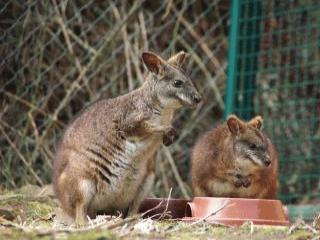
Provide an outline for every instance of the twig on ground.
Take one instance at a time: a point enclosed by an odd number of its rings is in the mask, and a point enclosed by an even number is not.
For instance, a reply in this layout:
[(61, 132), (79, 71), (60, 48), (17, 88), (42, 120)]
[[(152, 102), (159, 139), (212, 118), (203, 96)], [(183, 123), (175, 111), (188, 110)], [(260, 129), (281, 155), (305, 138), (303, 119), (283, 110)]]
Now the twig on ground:
[[(85, 227), (81, 228), (74, 228), (70, 227), (60, 228), (46, 228), (42, 229), (36, 228), (30, 226), (26, 226), (22, 224), (17, 224), (13, 222), (0, 217), (0, 225), (6, 226), (9, 227), (13, 227), (24, 232), (33, 232), (39, 236), (56, 235), (54, 234), (61, 233), (72, 233), (89, 232), (87, 231), (106, 229), (110, 230), (123, 225), (127, 223), (131, 222), (140, 218), (140, 215), (137, 215), (130, 218), (123, 219), (119, 216), (107, 222), (107, 220), (102, 222)], [(110, 223), (110, 221), (112, 221), (115, 223)]]
[(210, 213), (206, 216), (190, 224), (190, 226), (193, 226), (198, 224), (202, 222), (204, 222), (209, 218), (215, 215), (219, 212), (225, 208), (232, 206), (234, 204), (225, 204), (223, 205), (219, 208), (211, 213)]
[(159, 220), (164, 218), (165, 214), (168, 212), (168, 208), (171, 197), (172, 192), (172, 188), (170, 188), (169, 194), (167, 200), (166, 201), (166, 205), (164, 210), (161, 215), (160, 214)]
[(320, 232), (315, 228), (310, 225), (305, 223), (303, 220), (300, 220), (298, 221), (289, 228), (288, 233), (288, 234), (292, 234), (295, 231), (300, 229), (307, 230), (313, 233), (314, 234), (319, 234)]
[(0, 195), (0, 201), (4, 201), (16, 198), (20, 198), (25, 196), (22, 194), (10, 194), (8, 195)]
[[(194, 222), (188, 225), (180, 227), (175, 228), (171, 230), (167, 231), (167, 233), (170, 233), (178, 231), (189, 228), (203, 222), (206, 222), (207, 219), (213, 216), (222, 210), (227, 207), (232, 206), (232, 204), (225, 204), (219, 208), (211, 213), (210, 213), (206, 216), (202, 218), (201, 218)], [(215, 225), (223, 225), (218, 223)]]

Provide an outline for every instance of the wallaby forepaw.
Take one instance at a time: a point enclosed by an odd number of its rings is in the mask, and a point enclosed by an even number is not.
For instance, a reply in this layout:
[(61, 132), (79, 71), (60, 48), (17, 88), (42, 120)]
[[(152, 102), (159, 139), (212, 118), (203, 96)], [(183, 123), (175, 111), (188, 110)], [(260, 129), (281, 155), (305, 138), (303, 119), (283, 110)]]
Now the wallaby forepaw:
[(236, 174), (236, 177), (234, 181), (233, 182), (233, 183), (236, 188), (243, 187), (248, 188), (251, 184), (251, 182), (249, 178), (247, 177), (243, 177), (242, 175), (238, 174)]
[(164, 133), (163, 138), (163, 144), (166, 146), (168, 146), (172, 144), (176, 139), (177, 141), (178, 135), (177, 131), (173, 128), (170, 128), (170, 130)]
[(246, 188), (247, 188), (251, 185), (251, 181), (247, 178), (243, 178), (242, 181), (242, 186)]
[(242, 181), (239, 179), (238, 179), (233, 182), (233, 183), (236, 188), (240, 188), (242, 185)]

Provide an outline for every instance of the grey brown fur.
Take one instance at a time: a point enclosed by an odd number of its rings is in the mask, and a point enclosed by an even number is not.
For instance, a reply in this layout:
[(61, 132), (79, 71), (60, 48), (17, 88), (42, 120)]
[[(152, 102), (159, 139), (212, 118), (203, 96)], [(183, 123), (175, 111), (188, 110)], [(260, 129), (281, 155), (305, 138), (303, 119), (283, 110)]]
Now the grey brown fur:
[(180, 69), (187, 56), (184, 52), (180, 52), (166, 61), (153, 53), (147, 52), (142, 55), (144, 63), (152, 73), (141, 87), (125, 95), (112, 99), (103, 99), (93, 104), (83, 111), (67, 128), (58, 147), (54, 163), (53, 180), (55, 192), (63, 210), (70, 216), (75, 218), (77, 226), (85, 224), (87, 215), (92, 217), (100, 210), (109, 213), (114, 213), (118, 211), (129, 214), (136, 213), (141, 202), (147, 195), (152, 187), (154, 176), (154, 155), (162, 143), (169, 145), (174, 141), (177, 135), (171, 124), (175, 111), (183, 106), (193, 107), (202, 99), (190, 79)]

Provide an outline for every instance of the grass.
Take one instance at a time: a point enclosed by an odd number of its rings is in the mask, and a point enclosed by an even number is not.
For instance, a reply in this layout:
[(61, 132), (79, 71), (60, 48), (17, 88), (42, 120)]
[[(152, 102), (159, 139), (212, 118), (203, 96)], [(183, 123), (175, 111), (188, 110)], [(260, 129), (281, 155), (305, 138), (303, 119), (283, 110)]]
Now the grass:
[(320, 237), (318, 230), (302, 222), (296, 223), (289, 227), (280, 227), (258, 226), (247, 223), (240, 227), (234, 227), (216, 226), (203, 222), (196, 225), (172, 220), (161, 220), (159, 221), (137, 217), (129, 219), (115, 218), (111, 220), (103, 220), (95, 222), (91, 228), (76, 229), (71, 227), (63, 228), (59, 227), (54, 220), (53, 216), (57, 205), (52, 193), (45, 192), (37, 187), (29, 186), (26, 191), (12, 192), (3, 192), (0, 196), (0, 208), (8, 210), (16, 217), (11, 221), (0, 217), (0, 239), (70, 239), (74, 240), (91, 239), (99, 240), (114, 239), (187, 239), (236, 239), (288, 239), (292, 240), (297, 239), (319, 239)]

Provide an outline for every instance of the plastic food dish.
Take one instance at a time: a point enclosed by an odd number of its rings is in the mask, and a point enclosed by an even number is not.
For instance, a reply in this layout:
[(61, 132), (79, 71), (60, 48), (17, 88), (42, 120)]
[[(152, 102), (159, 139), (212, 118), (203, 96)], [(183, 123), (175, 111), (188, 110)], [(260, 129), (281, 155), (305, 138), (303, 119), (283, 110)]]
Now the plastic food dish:
[(193, 220), (197, 220), (205, 217), (207, 222), (229, 225), (241, 225), (245, 222), (249, 221), (257, 225), (272, 225), (285, 226), (289, 224), (287, 213), (286, 209), (282, 205), (281, 201), (277, 200), (254, 199), (234, 198), (221, 198), (199, 197), (195, 197), (193, 201), (187, 204), (186, 212), (190, 212), (191, 217), (186, 216), (183, 220), (188, 221)]
[[(289, 224), (287, 211), (282, 205), (281, 201), (277, 200), (252, 199), (236, 198), (223, 198), (201, 197), (196, 197), (192, 200), (194, 201), (182, 199), (172, 199), (168, 200), (164, 198), (150, 198), (145, 200), (141, 206), (140, 211), (142, 213), (152, 209), (145, 216), (150, 217), (155, 216), (153, 217), (160, 216), (167, 209), (172, 218), (184, 221), (191, 222), (201, 219), (205, 219), (206, 222), (218, 224), (237, 226), (249, 221), (257, 225), (268, 225), (285, 226)], [(161, 203), (156, 209), (155, 207), (161, 202)]]

